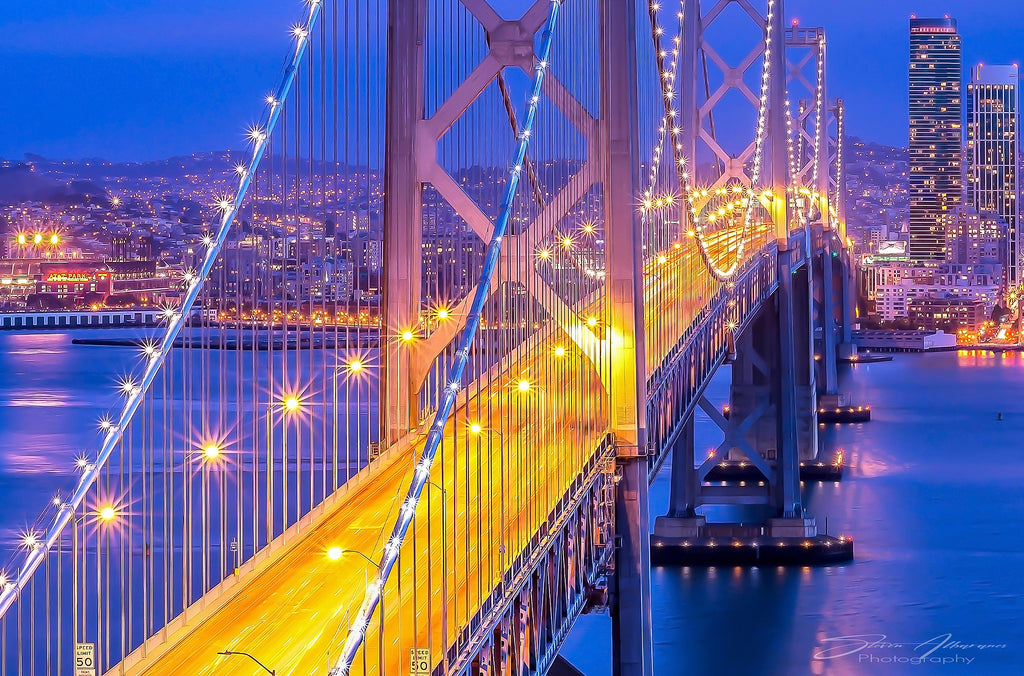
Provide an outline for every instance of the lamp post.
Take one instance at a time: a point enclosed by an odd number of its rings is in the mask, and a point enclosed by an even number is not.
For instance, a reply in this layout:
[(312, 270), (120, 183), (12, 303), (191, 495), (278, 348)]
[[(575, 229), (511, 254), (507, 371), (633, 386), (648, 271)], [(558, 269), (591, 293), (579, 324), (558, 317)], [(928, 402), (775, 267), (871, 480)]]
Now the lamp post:
[(447, 650), (448, 610), (448, 588), (447, 545), (447, 524), (446, 520), (447, 492), (445, 488), (427, 479), (425, 485), (441, 491), (442, 495), (442, 617), (442, 648), (443, 673), (447, 673), (448, 669)]
[(255, 657), (249, 653), (240, 651), (220, 651), (217, 655), (230, 656), (237, 655), (247, 657), (261, 667), (265, 671), (273, 676), (276, 676), (276, 672), (261, 662)]
[[(513, 383), (516, 390), (525, 397), (536, 392), (539, 394), (541, 401), (541, 428), (546, 434), (547, 402), (545, 388), (531, 382), (524, 377)], [(541, 479), (537, 474), (537, 470), (536, 463), (530, 463), (530, 468), (533, 473), (533, 478), (538, 487)], [(530, 495), (520, 496), (521, 502), (525, 502), (532, 505), (534, 501), (530, 499)], [(545, 481), (545, 490), (550, 491), (550, 482)], [(528, 532), (532, 532), (534, 528), (532, 524)], [(548, 501), (548, 505), (550, 505), (550, 495), (547, 495)]]
[[(379, 616), (380, 621), (379, 640), (382, 652), (383, 650), (384, 622), (383, 595), (383, 581), (379, 580), (380, 568), (380, 564), (374, 561), (361, 551), (352, 549), (346, 549), (339, 547), (332, 547), (327, 550), (327, 557), (332, 561), (337, 561), (347, 554), (353, 554), (358, 556), (378, 571), (378, 580), (377, 584), (381, 584), (381, 606)], [(348, 615), (346, 612), (346, 617), (338, 627), (329, 645), (333, 644), (342, 627), (348, 623)], [(329, 676), (335, 676), (338, 672), (331, 667), (328, 672)], [(328, 646), (327, 657), (329, 667), (331, 663), (330, 654), (330, 647)], [(364, 587), (366, 583), (364, 577)], [(383, 662), (382, 655), (381, 662)]]
[(506, 571), (505, 562), (506, 546), (505, 548), (506, 526), (505, 491), (505, 438), (503, 433), (499, 430), (484, 427), (477, 423), (473, 423), (469, 427), (470, 432), (475, 435), (485, 434), (489, 435), (493, 434), (498, 436), (500, 441), (500, 479), (501, 483), (500, 492), (501, 531), (499, 545), (499, 563), (501, 571), (502, 593), (504, 593), (504, 587)]
[[(334, 471), (333, 482), (334, 488), (338, 488), (337, 453), (338, 442), (337, 423), (339, 417), (338, 408), (338, 372), (347, 372), (346, 380), (350, 379), (356, 384), (372, 367), (368, 362), (365, 356), (356, 355), (344, 363), (334, 365), (332, 373), (332, 416), (334, 417), (333, 434)], [(347, 451), (346, 456), (346, 482), (350, 477), (350, 458)], [(368, 456), (367, 463), (372, 458)]]
[[(83, 541), (84, 539), (84, 525), (91, 515), (99, 523), (109, 525), (121, 515), (114, 504), (107, 504), (90, 513), (76, 514), (73, 504), (61, 502), (59, 497), (54, 500), (59, 509), (69, 510), (71, 514), (70, 520), (72, 531), (72, 616), (72, 641), (77, 644), (80, 640), (79, 631), (79, 587), (78, 583), (79, 567), (78, 555), (79, 547), (79, 527), (83, 527)], [(101, 558), (102, 550), (101, 541), (97, 535), (96, 579), (97, 619), (97, 633), (102, 625), (102, 563)], [(82, 609), (81, 626), (84, 633), (85, 624), (85, 597), (83, 593), (81, 604)], [(96, 657), (97, 665), (101, 654), (99, 637), (97, 634), (96, 647), (97, 653)], [(82, 551), (82, 571), (84, 577), (86, 549), (83, 542)], [(78, 464), (81, 469), (87, 468), (83, 460)]]

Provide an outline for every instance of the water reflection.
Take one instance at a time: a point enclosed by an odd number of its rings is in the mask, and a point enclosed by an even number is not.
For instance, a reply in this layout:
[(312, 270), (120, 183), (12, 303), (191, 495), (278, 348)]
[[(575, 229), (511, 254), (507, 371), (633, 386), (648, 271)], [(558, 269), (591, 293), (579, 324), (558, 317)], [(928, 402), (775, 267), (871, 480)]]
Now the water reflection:
[[(873, 420), (869, 424), (822, 427), (821, 440), (825, 449), (843, 448), (850, 463), (843, 482), (805, 485), (805, 501), (821, 528), (827, 517), (829, 533), (854, 535), (857, 559), (850, 565), (820, 568), (722, 569), (659, 568), (652, 571), (656, 674), (789, 676), (809, 673), (824, 676), (850, 676), (877, 673), (900, 675), (949, 672), (990, 675), (1016, 674), (1024, 660), (1024, 579), (1012, 573), (1024, 566), (1024, 542), (1017, 536), (1024, 528), (1024, 469), (1020, 444), (1024, 431), (1024, 357), (1013, 352), (1001, 357), (988, 352), (975, 354), (897, 355), (893, 362), (858, 365), (844, 373), (844, 387), (857, 403), (872, 404)], [(610, 639), (608, 621), (585, 617), (576, 626), (563, 653), (589, 676), (610, 675), (610, 652), (595, 648)], [(1006, 645), (981, 651), (959, 650), (962, 662), (944, 665), (910, 663), (914, 645), (945, 634), (962, 643)], [(835, 659), (815, 659), (839, 637), (870, 633), (906, 642), (910, 649), (867, 649)], [(652, 515), (664, 513), (668, 500), (668, 465), (652, 488)], [(726, 371), (708, 389), (714, 403), (726, 403), (729, 383)], [(698, 420), (697, 449), (716, 445), (720, 436)], [(942, 656), (954, 660), (957, 649), (947, 649)], [(881, 661), (893, 657), (909, 661)]]

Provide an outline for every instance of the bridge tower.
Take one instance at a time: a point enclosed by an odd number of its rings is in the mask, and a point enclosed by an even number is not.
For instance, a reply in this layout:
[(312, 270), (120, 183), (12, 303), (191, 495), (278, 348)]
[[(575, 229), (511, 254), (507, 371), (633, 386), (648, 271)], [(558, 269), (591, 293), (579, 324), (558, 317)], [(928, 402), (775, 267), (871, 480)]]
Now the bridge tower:
[(635, 202), (639, 183), (637, 58), (635, 40), (637, 32), (637, 0), (600, 0), (600, 62), (601, 78), (600, 161), (607, 227), (606, 260), (607, 282), (610, 286), (610, 327), (619, 344), (610, 352), (612, 433), (615, 440), (619, 479), (616, 496), (616, 545), (614, 583), (610, 591), (613, 634), (613, 673), (619, 676), (650, 676), (654, 675), (650, 574), (648, 479), (650, 469), (644, 411), (647, 399), (645, 374), (644, 287), (640, 229)]
[[(692, 408), (683, 419), (673, 447), (672, 492), (668, 516), (658, 519), (654, 534), (661, 545), (684, 538), (714, 537), (718, 534), (800, 538), (816, 535), (815, 521), (804, 513), (800, 489), (800, 463), (817, 455), (816, 380), (814, 353), (814, 275), (809, 263), (814, 245), (805, 215), (814, 207), (827, 214), (827, 198), (811, 186), (806, 196), (793, 189), (800, 181), (793, 170), (787, 83), (789, 74), (783, 1), (769, 1), (762, 14), (747, 0), (716, 3), (702, 15), (699, 1), (691, 0), (684, 9), (682, 77), (687, 86), (681, 112), (686, 152), (700, 160), (702, 151), (710, 154), (720, 173), (712, 188), (738, 181), (749, 186), (752, 159), (757, 162), (757, 140), (735, 157), (724, 151), (714, 135), (713, 111), (729, 91), (737, 91), (748, 100), (766, 104), (763, 179), (753, 188), (769, 216), (777, 252), (776, 287), (773, 298), (740, 324), (729, 322), (732, 333), (729, 352), (721, 358), (732, 362), (732, 382), (727, 417), (701, 394), (694, 402), (721, 428), (725, 440), (705, 457), (695, 457)], [(762, 46), (734, 67), (728, 65), (711, 43), (715, 22), (729, 21), (723, 10), (734, 2), (764, 30)], [(761, 475), (743, 485), (706, 485), (708, 475), (725, 459), (747, 462)], [(725, 507), (738, 521), (762, 525), (709, 524), (698, 508)], [(824, 167), (828, 142), (820, 142), (828, 131), (819, 127), (808, 167)], [(743, 77), (762, 55), (765, 71), (760, 98)], [(717, 87), (708, 79), (706, 63), (710, 60), (723, 72)], [(823, 83), (816, 80), (812, 89), (822, 102)], [(822, 176), (813, 176), (822, 185), (831, 180), (822, 168)], [(816, 204), (810, 204), (812, 191), (820, 194)]]
[(839, 394), (837, 365), (840, 359), (849, 359), (856, 351), (850, 336), (852, 318), (847, 310), (854, 305), (847, 300), (851, 287), (850, 266), (846, 255), (845, 188), (842, 153), (844, 138), (844, 107), (841, 99), (829, 100), (825, 68), (827, 43), (824, 28), (801, 27), (795, 24), (786, 30), (787, 64), (787, 80), (790, 95), (797, 97), (797, 115), (794, 121), (796, 183), (817, 194), (816, 209), (822, 230), (821, 238), (815, 243), (813, 261), (817, 281), (814, 285), (816, 334), (815, 349), (819, 405), (826, 410), (849, 405), (848, 398)]

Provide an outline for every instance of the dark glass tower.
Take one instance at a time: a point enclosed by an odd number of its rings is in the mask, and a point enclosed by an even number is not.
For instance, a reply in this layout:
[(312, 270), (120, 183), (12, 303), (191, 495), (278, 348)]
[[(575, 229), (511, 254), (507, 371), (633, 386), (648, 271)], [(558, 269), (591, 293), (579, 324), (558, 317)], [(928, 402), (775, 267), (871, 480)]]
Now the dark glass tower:
[(961, 92), (962, 68), (961, 45), (955, 19), (923, 19), (911, 18), (910, 25), (909, 101), (910, 134), (909, 138), (910, 172), (909, 255), (914, 262), (942, 262), (945, 258), (944, 215), (959, 205), (962, 198), (961, 159)]
[(1017, 66), (979, 65), (973, 71), (967, 94), (967, 179), (966, 188), (968, 204), (981, 213), (990, 212), (1000, 217), (1007, 226), (1006, 258), (1003, 262), (1008, 283), (1015, 288), (1021, 283), (1021, 235), (1019, 226), (1020, 208), (1018, 204), (1019, 184), (1018, 128), (1019, 122), (1019, 83)]

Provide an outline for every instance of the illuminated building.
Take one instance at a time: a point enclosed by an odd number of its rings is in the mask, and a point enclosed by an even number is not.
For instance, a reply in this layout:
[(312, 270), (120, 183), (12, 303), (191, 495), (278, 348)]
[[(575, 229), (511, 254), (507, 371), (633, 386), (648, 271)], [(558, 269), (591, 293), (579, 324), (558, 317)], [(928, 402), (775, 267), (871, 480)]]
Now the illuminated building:
[(992, 212), (979, 212), (972, 207), (962, 206), (945, 213), (943, 217), (945, 227), (947, 263), (964, 264), (989, 264), (998, 265), (1002, 270), (1005, 283), (1007, 251), (1007, 225), (1001, 216)]
[(1017, 286), (1021, 281), (1021, 258), (1024, 252), (1018, 227), (1020, 212), (1017, 196), (1020, 189), (1018, 165), (1019, 88), (1017, 66), (988, 66), (980, 65), (972, 70), (971, 81), (968, 86), (966, 115), (967, 141), (966, 202), (980, 213), (990, 212), (998, 216), (1006, 225), (1006, 245), (1001, 262), (1005, 264), (1008, 285)]
[(916, 262), (941, 262), (945, 260), (945, 232), (940, 219), (943, 213), (957, 206), (962, 198), (961, 169), (961, 47), (956, 22), (952, 19), (912, 19), (910, 24), (909, 103), (910, 198), (909, 215), (909, 255)]
[(901, 270), (890, 270), (892, 276), (875, 287), (876, 314), (883, 320), (890, 321), (908, 317), (914, 302), (921, 299), (956, 299), (979, 302), (986, 313), (991, 313), (1000, 296), (1002, 269), (1000, 265), (981, 264), (977, 265), (955, 264), (943, 264), (929, 267), (908, 267)]
[(946, 330), (955, 331), (959, 329), (965, 329), (972, 332), (979, 330), (984, 322), (989, 318), (989, 312), (982, 300), (959, 297), (923, 297), (908, 300), (907, 316), (911, 325), (923, 330)]

